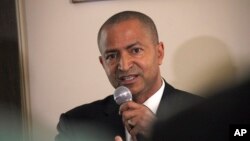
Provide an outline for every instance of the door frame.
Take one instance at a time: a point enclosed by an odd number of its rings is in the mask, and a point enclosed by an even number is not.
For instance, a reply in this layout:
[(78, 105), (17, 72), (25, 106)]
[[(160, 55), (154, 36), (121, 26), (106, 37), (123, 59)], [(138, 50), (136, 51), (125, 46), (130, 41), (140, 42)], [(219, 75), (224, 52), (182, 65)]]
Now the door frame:
[(30, 96), (29, 77), (28, 57), (28, 53), (27, 36), (27, 30), (26, 26), (27, 26), (26, 22), (25, 11), (25, 7), (24, 0), (15, 0), (16, 8), (18, 36), (18, 43), (19, 49), (18, 47), (19, 52), (20, 76), (20, 84), (21, 102), (22, 120), (23, 140), (26, 141), (32, 141), (32, 119), (31, 115)]

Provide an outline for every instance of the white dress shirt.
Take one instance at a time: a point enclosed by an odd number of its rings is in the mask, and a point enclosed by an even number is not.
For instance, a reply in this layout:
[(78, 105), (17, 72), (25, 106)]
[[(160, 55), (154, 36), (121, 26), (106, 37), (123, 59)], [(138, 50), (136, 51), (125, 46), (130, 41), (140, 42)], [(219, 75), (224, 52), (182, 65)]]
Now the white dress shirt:
[[(159, 90), (144, 102), (143, 105), (147, 106), (154, 114), (156, 114), (158, 107), (160, 103), (160, 101), (162, 97), (165, 86), (165, 84), (163, 80), (162, 79), (162, 84)], [(125, 127), (126, 135), (126, 141), (132, 141), (131, 136)]]

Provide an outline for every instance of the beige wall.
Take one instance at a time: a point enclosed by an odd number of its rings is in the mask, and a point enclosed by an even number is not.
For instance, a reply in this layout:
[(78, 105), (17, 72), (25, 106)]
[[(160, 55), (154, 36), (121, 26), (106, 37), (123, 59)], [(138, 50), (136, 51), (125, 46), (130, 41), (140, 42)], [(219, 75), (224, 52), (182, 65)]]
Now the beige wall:
[(195, 93), (199, 93), (201, 91), (214, 86), (219, 86), (229, 81), (237, 81), (243, 77), (246, 72), (246, 64), (249, 64), (250, 44), (250, 19), (249, 15), (250, 11), (250, 2), (247, 0), (185, 0), (185, 2), (181, 0), (121, 0), (93, 2), (74, 4), (70, 3), (70, 0), (25, 0), (25, 6), (27, 29), (27, 39), (30, 91), (31, 113), (33, 125), (34, 140), (39, 140), (39, 135), (44, 137), (40, 140), (53, 140), (56, 133), (56, 125), (59, 119), (60, 114), (76, 106), (106, 97), (108, 95), (113, 93), (113, 89), (110, 85), (102, 68), (98, 60), (99, 53), (97, 47), (96, 38), (98, 30), (102, 23), (110, 16), (117, 12), (124, 10), (137, 10), (145, 13), (152, 17), (158, 27), (160, 39), (165, 45), (165, 55), (164, 63), (161, 67), (163, 77), (171, 84), (180, 89)]

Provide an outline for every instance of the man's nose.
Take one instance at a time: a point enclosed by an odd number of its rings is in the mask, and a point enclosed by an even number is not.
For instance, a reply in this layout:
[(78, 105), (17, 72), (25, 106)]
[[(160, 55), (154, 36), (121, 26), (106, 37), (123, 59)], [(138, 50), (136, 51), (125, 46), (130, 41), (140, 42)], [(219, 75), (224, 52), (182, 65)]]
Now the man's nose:
[(122, 71), (128, 71), (132, 66), (132, 58), (129, 54), (125, 53), (121, 54), (118, 66), (118, 69)]

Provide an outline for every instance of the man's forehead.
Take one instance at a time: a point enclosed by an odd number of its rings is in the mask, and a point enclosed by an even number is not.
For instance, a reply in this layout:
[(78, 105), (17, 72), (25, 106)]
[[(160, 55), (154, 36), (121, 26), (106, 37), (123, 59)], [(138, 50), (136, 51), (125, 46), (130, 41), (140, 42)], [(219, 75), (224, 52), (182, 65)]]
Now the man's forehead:
[[(141, 28), (141, 22), (137, 19), (129, 19), (131, 20), (122, 21), (118, 23), (107, 26), (105, 28), (104, 27), (100, 33), (99, 49), (102, 55), (105, 51), (110, 49), (108, 48), (125, 47), (135, 43), (136, 42), (138, 42), (137, 35), (138, 34), (133, 32), (136, 30), (140, 32), (145, 32), (145, 28)], [(133, 24), (137, 24), (137, 26), (131, 28), (131, 24), (132, 26)], [(140, 35), (148, 36), (148, 34), (144, 33), (143, 33)], [(125, 36), (129, 34), (133, 34), (135, 36)], [(138, 30), (140, 28), (140, 29), (144, 29), (142, 30)], [(122, 26), (122, 28), (119, 27)], [(140, 25), (138, 25), (139, 23)]]

